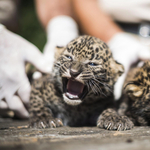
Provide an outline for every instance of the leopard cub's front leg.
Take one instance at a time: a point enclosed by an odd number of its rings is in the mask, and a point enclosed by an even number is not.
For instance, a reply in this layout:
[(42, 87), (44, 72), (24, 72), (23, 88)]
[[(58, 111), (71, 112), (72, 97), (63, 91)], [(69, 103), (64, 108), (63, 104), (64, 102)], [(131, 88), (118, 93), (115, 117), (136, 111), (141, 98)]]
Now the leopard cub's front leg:
[(132, 121), (126, 116), (121, 116), (113, 109), (109, 109), (111, 108), (104, 110), (100, 116), (99, 117), (97, 121), (97, 126), (101, 128), (104, 128), (108, 130), (128, 130), (132, 128), (133, 128), (134, 125)]
[(48, 105), (52, 105), (51, 101), (55, 98), (57, 97), (54, 95), (54, 86), (50, 83), (46, 83), (44, 86), (41, 80), (37, 80), (33, 83), (32, 87), (30, 99), (30, 111), (29, 109), (30, 114), (29, 127), (32, 128), (49, 128), (47, 127), (53, 128), (63, 126), (62, 120), (58, 118), (54, 118), (51, 110), (48, 106)]
[(46, 128), (51, 127), (49, 128), (54, 128), (58, 127), (63, 126), (63, 124), (61, 120), (62, 119), (56, 118), (54, 118), (50, 110), (48, 110), (50, 109), (45, 107), (41, 107), (35, 110), (32, 110), (31, 108), (30, 114), (29, 127), (32, 128)]

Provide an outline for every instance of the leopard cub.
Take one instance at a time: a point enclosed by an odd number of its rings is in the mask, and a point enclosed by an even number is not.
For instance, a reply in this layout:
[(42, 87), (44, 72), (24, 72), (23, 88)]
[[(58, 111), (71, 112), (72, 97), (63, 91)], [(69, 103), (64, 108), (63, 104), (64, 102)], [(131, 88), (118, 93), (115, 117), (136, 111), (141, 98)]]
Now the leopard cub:
[(127, 76), (122, 100), (119, 110), (119, 114), (121, 112), (124, 112), (120, 114), (126, 115), (133, 121), (134, 125), (139, 125), (143, 126), (148, 125), (150, 126), (150, 61), (145, 61), (142, 67), (135, 67), (131, 68)]
[(80, 36), (72, 41), (65, 47), (58, 50), (60, 54), (58, 54), (54, 63), (53, 71), (51, 75), (45, 75), (38, 79), (33, 81), (30, 102), (30, 127), (40, 128), (53, 127), (57, 127), (65, 125), (72, 126), (96, 126), (107, 129), (112, 130), (125, 130), (133, 128), (133, 124), (127, 116), (119, 115), (115, 109), (115, 103), (114, 99), (113, 92), (114, 85), (118, 78), (124, 71), (124, 67), (113, 59), (112, 54), (108, 47), (104, 42), (97, 38), (85, 35), (86, 36)]

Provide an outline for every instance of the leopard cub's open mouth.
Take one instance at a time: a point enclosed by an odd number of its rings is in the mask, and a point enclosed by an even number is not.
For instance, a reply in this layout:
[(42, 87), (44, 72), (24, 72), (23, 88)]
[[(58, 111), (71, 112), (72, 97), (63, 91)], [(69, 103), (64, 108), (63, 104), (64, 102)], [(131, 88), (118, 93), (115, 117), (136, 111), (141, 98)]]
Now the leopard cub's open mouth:
[(87, 94), (88, 91), (87, 86), (82, 83), (78, 81), (73, 78), (68, 78), (64, 77), (62, 78), (63, 84), (63, 93), (64, 101), (69, 104), (72, 105), (77, 105), (81, 103), (83, 99)]

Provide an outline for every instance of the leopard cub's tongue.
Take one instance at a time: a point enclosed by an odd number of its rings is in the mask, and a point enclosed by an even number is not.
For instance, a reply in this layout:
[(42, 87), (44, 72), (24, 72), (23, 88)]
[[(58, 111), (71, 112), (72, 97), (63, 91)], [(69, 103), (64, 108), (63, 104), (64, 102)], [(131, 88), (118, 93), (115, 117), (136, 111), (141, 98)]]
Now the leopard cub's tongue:
[(69, 79), (67, 85), (67, 89), (68, 93), (72, 94), (73, 95), (78, 95), (82, 93), (84, 88), (84, 84), (81, 83), (72, 79)]

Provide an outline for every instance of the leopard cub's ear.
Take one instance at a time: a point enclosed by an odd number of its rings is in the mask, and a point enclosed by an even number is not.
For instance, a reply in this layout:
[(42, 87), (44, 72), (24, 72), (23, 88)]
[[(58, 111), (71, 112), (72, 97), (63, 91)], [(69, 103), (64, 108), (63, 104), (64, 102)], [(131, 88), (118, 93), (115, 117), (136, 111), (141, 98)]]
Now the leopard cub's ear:
[(112, 72), (113, 77), (114, 75), (114, 81), (116, 82), (119, 77), (124, 73), (124, 69), (123, 65), (113, 59), (110, 60), (110, 65)]
[(124, 86), (125, 91), (130, 98), (134, 100), (137, 98), (140, 98), (142, 96), (143, 92), (143, 87), (139, 85), (134, 81), (130, 81), (132, 82), (128, 82), (125, 86), (125, 88)]
[(55, 57), (54, 55), (55, 59), (56, 60), (57, 60), (65, 49), (65, 47), (61, 46), (56, 46), (55, 49)]

